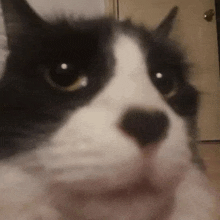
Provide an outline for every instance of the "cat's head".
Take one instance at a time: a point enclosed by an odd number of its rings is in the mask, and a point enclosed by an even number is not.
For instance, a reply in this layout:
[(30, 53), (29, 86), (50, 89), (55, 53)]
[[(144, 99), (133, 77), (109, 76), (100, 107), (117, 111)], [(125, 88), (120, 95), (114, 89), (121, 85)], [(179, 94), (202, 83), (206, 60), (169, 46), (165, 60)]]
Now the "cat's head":
[(43, 20), (22, 0), (1, 0), (5, 20), (9, 52), (3, 77), (0, 83), (0, 91), (1, 117), (0, 121), (1, 131), (0, 157), (3, 158), (30, 153), (36, 156), (38, 162), (53, 181), (72, 184), (73, 188), (80, 190), (116, 189), (124, 186), (143, 181), (161, 187), (165, 182), (170, 184), (179, 178), (192, 159), (193, 154), (190, 148), (191, 133), (190, 121), (195, 119), (197, 108), (197, 92), (187, 81), (186, 77), (187, 67), (184, 56), (169, 38), (177, 11), (176, 6), (154, 31), (146, 30), (143, 26), (137, 26), (129, 22), (121, 22), (106, 18), (99, 19), (70, 21), (63, 19), (49, 23)]

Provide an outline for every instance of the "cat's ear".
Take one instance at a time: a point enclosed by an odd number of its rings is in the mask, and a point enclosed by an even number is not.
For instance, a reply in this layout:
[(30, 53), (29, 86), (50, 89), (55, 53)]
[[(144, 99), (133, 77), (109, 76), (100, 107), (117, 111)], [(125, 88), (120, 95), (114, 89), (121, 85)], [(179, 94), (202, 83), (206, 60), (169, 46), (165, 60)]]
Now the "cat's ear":
[(29, 5), (25, 0), (0, 0), (3, 13), (4, 20), (6, 33), (8, 42), (8, 48), (10, 49), (16, 42), (17, 36), (23, 33), (28, 33), (29, 30), (33, 30), (33, 28), (38, 28), (42, 27), (45, 23), (32, 9)]
[(172, 8), (168, 14), (159, 25), (155, 31), (155, 36), (161, 38), (161, 37), (164, 38), (168, 37), (171, 32), (173, 28), (174, 22), (175, 22), (178, 10), (178, 7), (176, 6)]

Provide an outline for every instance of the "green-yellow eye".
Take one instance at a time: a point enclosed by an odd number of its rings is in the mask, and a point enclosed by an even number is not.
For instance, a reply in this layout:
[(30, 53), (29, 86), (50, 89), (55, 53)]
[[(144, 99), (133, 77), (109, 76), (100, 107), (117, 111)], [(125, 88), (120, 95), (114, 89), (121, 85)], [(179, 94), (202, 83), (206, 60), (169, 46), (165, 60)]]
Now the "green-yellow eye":
[(61, 90), (72, 92), (70, 91), (75, 91), (82, 88), (87, 86), (88, 84), (88, 77), (84, 76), (85, 75), (80, 75), (76, 68), (72, 64), (68, 63), (59, 63), (59, 64), (49, 69), (47, 69), (45, 76), (46, 79), (49, 84), (54, 87)]

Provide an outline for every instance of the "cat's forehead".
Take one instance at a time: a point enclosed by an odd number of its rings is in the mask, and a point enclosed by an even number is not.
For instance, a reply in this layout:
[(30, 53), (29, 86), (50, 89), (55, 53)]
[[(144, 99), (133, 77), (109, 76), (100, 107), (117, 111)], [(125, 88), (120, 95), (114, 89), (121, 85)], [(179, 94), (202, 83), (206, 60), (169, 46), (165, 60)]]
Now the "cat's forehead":
[[(134, 25), (129, 21), (121, 22), (114, 19), (108, 18), (82, 19), (66, 18), (66, 17), (55, 19), (50, 22), (44, 20), (28, 5), (26, 1), (20, 1), (10, 0), (8, 1), (2, 0), (2, 6), (4, 17), (9, 50), (13, 53), (19, 56), (36, 57), (39, 59), (48, 60), (70, 59), (82, 61), (85, 55), (85, 61), (92, 62), (94, 61), (93, 57), (103, 56), (112, 49), (119, 35), (125, 35), (135, 40), (139, 45), (146, 57), (150, 51), (157, 54), (156, 57), (164, 52), (169, 51), (162, 59), (166, 59), (167, 55), (171, 55), (172, 59), (180, 56), (173, 55), (172, 47), (168, 46), (164, 50), (164, 46), (172, 29), (178, 9), (177, 7), (174, 7), (158, 26), (155, 30), (150, 32), (145, 27)], [(174, 59), (174, 62), (179, 62), (179, 59)], [(87, 62), (82, 62), (84, 66)], [(164, 41), (165, 39), (165, 43), (159, 44)]]
[(88, 57), (93, 58), (97, 56), (103, 56), (103, 52), (109, 57), (118, 40), (118, 39), (125, 35), (127, 39), (132, 39), (138, 46), (139, 44), (140, 51), (145, 57), (146, 62), (148, 62), (152, 68), (159, 67), (156, 71), (161, 71), (169, 65), (174, 65), (179, 66), (179, 73), (182, 74), (184, 67), (185, 57), (176, 45), (170, 39), (157, 36), (153, 30), (149, 30), (142, 25), (133, 24), (130, 20), (124, 21), (117, 21), (113, 19), (105, 18), (98, 18), (100, 19), (75, 21), (60, 20), (53, 23), (45, 29), (41, 30), (43, 33), (37, 40), (41, 39), (38, 44), (46, 53), (50, 52), (53, 56), (62, 57), (72, 57), (83, 61), (83, 57)]
[[(153, 39), (152, 33), (142, 26), (138, 26), (133, 24), (129, 21), (120, 22), (113, 19), (107, 18), (98, 18), (100, 19), (88, 20), (82, 20), (78, 21), (72, 20), (68, 21), (64, 19), (53, 22), (49, 25), (39, 31), (40, 39), (47, 42), (48, 45), (55, 43), (57, 47), (67, 45), (69, 49), (77, 49), (83, 51), (85, 47), (88, 50), (96, 50), (102, 46), (103, 51), (106, 47), (113, 45), (117, 38), (121, 35), (125, 35), (131, 38), (137, 39), (139, 44), (145, 45)], [(58, 43), (59, 41), (60, 45)]]

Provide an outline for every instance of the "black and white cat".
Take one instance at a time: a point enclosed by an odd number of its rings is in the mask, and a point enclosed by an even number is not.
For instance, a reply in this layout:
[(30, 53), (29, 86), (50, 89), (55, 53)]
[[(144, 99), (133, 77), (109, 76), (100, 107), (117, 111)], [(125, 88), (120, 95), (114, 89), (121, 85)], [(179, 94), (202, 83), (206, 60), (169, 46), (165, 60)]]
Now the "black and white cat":
[(156, 30), (151, 31), (141, 26), (137, 26), (128, 21), (121, 22), (106, 18), (89, 20), (59, 19), (50, 23), (42, 20), (24, 0), (1, 0), (8, 42), (9, 53), (0, 86), (0, 220), (183, 220), (217, 220), (217, 199), (198, 165), (200, 159), (197, 153), (195, 142), (196, 128), (195, 124), (198, 101), (197, 91), (187, 82), (187, 64), (184, 57), (175, 44), (168, 39), (177, 13), (177, 7), (173, 8)]

